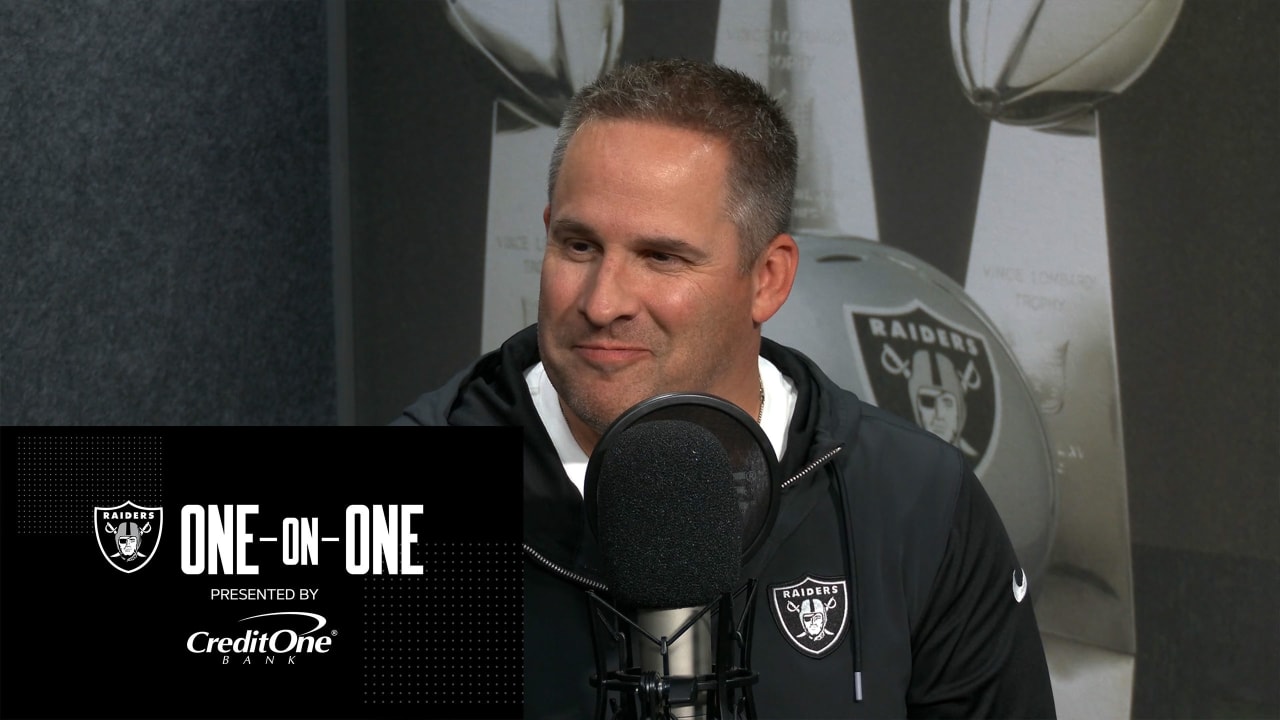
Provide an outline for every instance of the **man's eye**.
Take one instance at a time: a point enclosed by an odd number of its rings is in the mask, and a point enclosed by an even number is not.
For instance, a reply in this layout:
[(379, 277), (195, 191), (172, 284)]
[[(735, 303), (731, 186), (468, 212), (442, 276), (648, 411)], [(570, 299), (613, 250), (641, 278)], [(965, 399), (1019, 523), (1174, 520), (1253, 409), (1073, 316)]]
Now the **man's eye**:
[(578, 254), (592, 252), (593, 246), (589, 242), (578, 240), (566, 240), (563, 244), (564, 248), (569, 252)]
[(676, 255), (664, 252), (655, 251), (647, 253), (648, 260), (658, 264), (672, 264), (677, 263), (680, 259), (680, 257)]

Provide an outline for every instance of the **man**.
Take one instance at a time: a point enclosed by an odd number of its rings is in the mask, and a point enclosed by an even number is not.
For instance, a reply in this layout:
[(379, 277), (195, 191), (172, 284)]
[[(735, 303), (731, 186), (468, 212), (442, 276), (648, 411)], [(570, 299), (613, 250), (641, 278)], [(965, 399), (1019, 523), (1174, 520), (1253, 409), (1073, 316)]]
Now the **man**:
[[(795, 278), (799, 248), (787, 231), (796, 171), (796, 137), (780, 108), (757, 83), (732, 69), (668, 59), (619, 67), (576, 94), (564, 115), (551, 161), (538, 321), (411, 406), (394, 424), (453, 425), (502, 424), (524, 426), (525, 690), (526, 716), (586, 718), (595, 714), (586, 588), (599, 586), (601, 559), (585, 524), (582, 484), (589, 455), (609, 423), (639, 401), (666, 392), (702, 392), (724, 397), (761, 423), (788, 479), (771, 536), (748, 570), (760, 583), (750, 668), (760, 675), (753, 692), (761, 717), (1054, 716), (1055, 709), (1037, 626), (1012, 546), (987, 496), (956, 447), (841, 390), (804, 356), (761, 337), (762, 326), (784, 304)], [(829, 608), (818, 640), (802, 630), (817, 603)], [(814, 468), (804, 467), (832, 452), (834, 458)]]

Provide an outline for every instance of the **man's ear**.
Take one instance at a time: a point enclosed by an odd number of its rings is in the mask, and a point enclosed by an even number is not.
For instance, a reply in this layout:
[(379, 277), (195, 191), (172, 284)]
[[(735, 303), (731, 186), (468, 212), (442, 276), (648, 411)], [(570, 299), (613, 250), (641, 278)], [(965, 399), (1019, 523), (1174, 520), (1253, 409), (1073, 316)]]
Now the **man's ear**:
[(544, 227), (544, 231), (549, 232), (550, 205), (548, 202), (544, 209), (543, 215)]
[(752, 271), (756, 286), (752, 310), (752, 320), (759, 327), (779, 310), (790, 294), (796, 275), (799, 258), (799, 252), (797, 244), (791, 235), (784, 233), (774, 237), (758, 258)]

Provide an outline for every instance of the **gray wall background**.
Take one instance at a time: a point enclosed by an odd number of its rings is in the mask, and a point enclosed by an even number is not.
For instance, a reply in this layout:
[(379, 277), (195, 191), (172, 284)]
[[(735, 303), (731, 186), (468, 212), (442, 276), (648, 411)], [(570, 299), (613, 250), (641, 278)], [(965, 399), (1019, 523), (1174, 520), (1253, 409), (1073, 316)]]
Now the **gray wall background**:
[(0, 348), (0, 424), (335, 424), (337, 417), (328, 127), (328, 57), (324, 4), (318, 0), (279, 2), (210, 2), (203, 0), (5, 0), (0, 3), (0, 306), (4, 319)]
[[(479, 339), (492, 87), (483, 68), (444, 24), (441, 1), (203, 0), (0, 0), (0, 425), (380, 424), (474, 356)], [(1280, 181), (1280, 4), (1267, 0), (1189, 0), (1167, 45), (1138, 83), (1100, 110), (1126, 449), (1138, 637), (1133, 712), (1135, 717), (1280, 717), (1280, 376), (1277, 359)], [(868, 111), (882, 238), (963, 279), (976, 198), (964, 194), (981, 165), (984, 127), (959, 95), (946, 49), (946, 2), (854, 1)], [(634, 0), (627, 4), (624, 56), (690, 54), (687, 48), (710, 48), (718, 4), (704, 1)]]

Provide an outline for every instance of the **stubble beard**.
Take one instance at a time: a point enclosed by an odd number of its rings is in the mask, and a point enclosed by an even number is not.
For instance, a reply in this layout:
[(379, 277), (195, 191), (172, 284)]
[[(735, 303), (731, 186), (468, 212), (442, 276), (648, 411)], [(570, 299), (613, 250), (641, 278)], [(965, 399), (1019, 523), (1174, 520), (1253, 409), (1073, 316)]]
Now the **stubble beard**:
[[(539, 349), (547, 375), (556, 391), (563, 411), (569, 412), (588, 428), (600, 436), (620, 416), (631, 407), (658, 392), (654, 387), (642, 388), (646, 381), (617, 388), (606, 382), (595, 382), (597, 371), (590, 368), (575, 368), (572, 348), (586, 336), (610, 335), (615, 340), (618, 336), (603, 330), (595, 332), (576, 332), (539, 316)], [(576, 371), (591, 377), (592, 382), (576, 383), (570, 378)], [(638, 345), (651, 348), (659, 344), (650, 339), (637, 340)], [(648, 378), (649, 385), (657, 385), (654, 378)], [(630, 398), (620, 403), (619, 398)]]
[(609, 426), (620, 414), (598, 408), (594, 405), (583, 400), (580, 395), (567, 388), (565, 392), (560, 395), (565, 406), (581, 421), (596, 433), (602, 435)]
[(580, 388), (550, 365), (546, 365), (547, 374), (557, 391), (562, 407), (597, 434), (601, 434), (620, 416), (628, 409), (653, 393), (643, 393), (620, 404), (616, 400), (623, 396), (624, 391), (609, 393), (607, 386), (601, 389)]
[(553, 347), (562, 348), (566, 346), (552, 333), (547, 333), (548, 325), (540, 317), (539, 348), (545, 371), (558, 396), (562, 412), (570, 414), (598, 434), (602, 434), (621, 412), (617, 412), (588, 397), (587, 393), (576, 388), (567, 375), (573, 372), (570, 368), (562, 373), (560, 364), (554, 359), (558, 352), (549, 350)]

